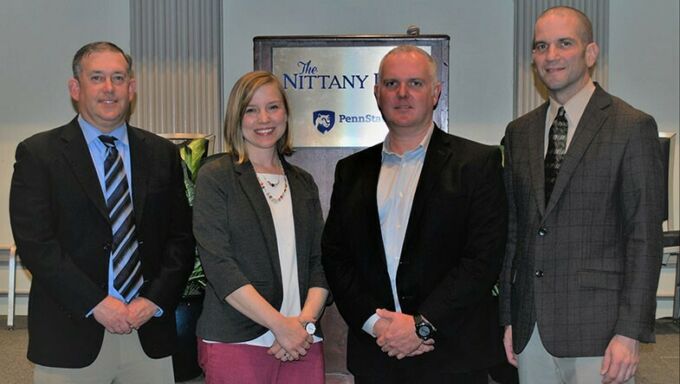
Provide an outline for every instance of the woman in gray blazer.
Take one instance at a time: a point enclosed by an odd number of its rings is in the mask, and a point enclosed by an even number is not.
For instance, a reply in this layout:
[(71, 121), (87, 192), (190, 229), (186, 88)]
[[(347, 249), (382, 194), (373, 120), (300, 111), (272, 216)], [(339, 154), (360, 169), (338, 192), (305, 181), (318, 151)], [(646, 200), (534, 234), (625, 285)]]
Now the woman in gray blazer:
[(193, 226), (200, 257), (208, 282), (203, 311), (197, 325), (199, 361), (205, 373), (207, 383), (324, 383), (324, 366), (321, 340), (315, 326), (325, 306), (328, 290), (320, 259), (320, 239), (323, 223), (317, 187), (312, 177), (305, 171), (285, 161), (284, 156), (292, 154), (291, 137), (288, 130), (288, 104), (280, 82), (272, 73), (258, 71), (248, 73), (238, 80), (231, 91), (227, 107), (225, 126), (226, 154), (206, 163), (199, 172), (193, 211)]

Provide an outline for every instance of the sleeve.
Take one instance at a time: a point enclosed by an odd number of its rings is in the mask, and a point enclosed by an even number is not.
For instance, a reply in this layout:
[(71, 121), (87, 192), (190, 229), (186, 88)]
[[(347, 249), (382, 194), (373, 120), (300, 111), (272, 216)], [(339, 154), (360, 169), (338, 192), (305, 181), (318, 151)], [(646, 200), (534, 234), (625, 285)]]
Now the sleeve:
[(500, 290), (499, 309), (499, 315), (500, 325), (511, 325), (511, 302), (512, 268), (516, 250), (517, 238), (517, 219), (516, 204), (512, 179), (513, 164), (509, 129), (506, 129), (503, 148), (504, 154), (504, 170), (503, 175), (508, 207), (508, 222), (507, 239), (505, 247), (505, 254), (499, 281)]
[[(310, 276), (309, 287), (316, 287), (329, 289), (321, 259), (321, 240), (324, 224), (322, 212), (319, 197), (319, 192), (316, 184), (311, 175), (308, 175), (309, 183), (312, 195), (314, 199), (314, 222), (313, 227), (314, 231), (311, 250), (310, 261)], [(328, 301), (330, 304), (330, 294)]]
[(199, 255), (207, 279), (219, 298), (224, 299), (238, 288), (251, 283), (240, 269), (234, 255), (231, 243), (230, 224), (231, 218), (228, 213), (228, 187), (224, 168), (219, 168), (220, 160), (215, 160), (203, 166), (199, 172), (196, 184), (196, 192), (193, 209), (193, 228), (198, 247)]
[(140, 296), (147, 298), (163, 310), (174, 310), (180, 298), (194, 264), (195, 250), (195, 242), (192, 234), (191, 211), (187, 201), (179, 152), (173, 144), (169, 144), (169, 155), (171, 172), (170, 189), (170, 198), (166, 209), (170, 211), (167, 236), (162, 240), (162, 247), (160, 265), (160, 270), (153, 279), (145, 283), (140, 292)]
[(486, 157), (481, 156), (477, 166), (473, 167), (467, 182), (474, 186), (470, 193), (466, 235), (458, 267), (452, 269), (419, 307), (419, 312), (433, 324), (449, 324), (455, 320), (456, 310), (472, 305), (491, 295), (493, 285), (497, 282), (502, 260), (507, 228), (507, 208), (502, 176), (500, 151), (494, 148)]
[(623, 225), (623, 236), (625, 243), (624, 280), (618, 310), (618, 318), (615, 328), (615, 333), (633, 338), (643, 342), (654, 342), (654, 320), (656, 304), (656, 295), (662, 258), (663, 184), (663, 170), (656, 123), (652, 117), (645, 114), (642, 119), (635, 124), (626, 146), (621, 169), (621, 192), (620, 207)]
[(32, 151), (29, 146), (23, 142), (18, 145), (16, 152), (16, 161), (10, 189), (10, 219), (13, 235), (23, 262), (33, 276), (33, 284), (40, 285), (42, 291), (47, 292), (62, 308), (83, 317), (102, 300), (107, 296), (107, 286), (100, 286), (75, 264), (70, 255), (64, 251), (58, 237), (57, 225), (59, 212), (53, 201), (54, 188), (51, 184), (51, 179), (47, 160), (42, 160), (39, 155), (40, 151)]
[[(350, 212), (355, 212), (356, 208), (350, 206), (350, 198), (347, 194), (348, 184), (351, 180), (349, 176), (345, 176), (349, 171), (345, 160), (341, 160), (336, 166), (334, 183), (329, 212), (324, 229), (322, 240), (322, 261), (333, 297), (339, 310), (350, 328), (360, 331), (366, 320), (374, 314), (376, 309), (380, 307), (362, 282), (358, 272), (352, 243), (347, 234), (348, 216)], [(363, 244), (356, 244), (357, 247)]]

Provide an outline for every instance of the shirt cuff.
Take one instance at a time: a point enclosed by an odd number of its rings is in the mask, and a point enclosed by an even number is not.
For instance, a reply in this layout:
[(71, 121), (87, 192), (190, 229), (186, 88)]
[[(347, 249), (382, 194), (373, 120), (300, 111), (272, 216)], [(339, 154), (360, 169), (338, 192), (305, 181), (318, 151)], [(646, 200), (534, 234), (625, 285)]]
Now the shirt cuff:
[[(152, 302), (155, 306), (156, 305), (157, 309), (154, 315), (154, 317), (158, 317), (157, 318), (162, 316), (164, 312), (159, 306), (154, 303)], [(93, 315), (94, 309), (93, 307), (86, 315), (86, 318), (88, 318)]]
[(157, 307), (157, 309), (153, 317), (161, 317), (163, 314), (164, 313), (163, 309), (154, 302), (147, 298), (144, 298), (147, 300)]
[(363, 330), (370, 335), (375, 338), (376, 336), (374, 333), (373, 329), (375, 324), (380, 318), (377, 314), (373, 314), (370, 318), (366, 320), (362, 327), (362, 331)]

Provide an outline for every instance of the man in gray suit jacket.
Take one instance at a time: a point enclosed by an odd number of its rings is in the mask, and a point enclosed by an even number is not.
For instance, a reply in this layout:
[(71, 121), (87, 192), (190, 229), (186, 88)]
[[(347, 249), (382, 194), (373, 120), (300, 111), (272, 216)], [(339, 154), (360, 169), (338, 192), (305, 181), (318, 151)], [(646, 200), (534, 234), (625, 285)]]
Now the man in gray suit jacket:
[(595, 64), (599, 49), (592, 37), (592, 27), (587, 17), (579, 11), (564, 6), (547, 9), (538, 19), (534, 31), (533, 60), (539, 77), (548, 89), (550, 101), (508, 125), (505, 137), (506, 162), (505, 177), (509, 208), (509, 227), (505, 261), (501, 278), (501, 323), (506, 326), (504, 341), (508, 360), (519, 368), (520, 381), (524, 383), (619, 383), (632, 381), (639, 359), (639, 342), (654, 342), (655, 294), (658, 282), (662, 249), (662, 169), (656, 124), (653, 118), (606, 92), (590, 78), (589, 69)]

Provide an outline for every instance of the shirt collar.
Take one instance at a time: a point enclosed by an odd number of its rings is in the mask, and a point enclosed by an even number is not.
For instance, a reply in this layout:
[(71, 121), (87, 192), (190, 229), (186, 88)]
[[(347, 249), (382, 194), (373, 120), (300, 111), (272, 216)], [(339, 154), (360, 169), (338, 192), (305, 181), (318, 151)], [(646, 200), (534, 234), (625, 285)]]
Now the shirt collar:
[(84, 119), (79, 114), (78, 118), (78, 122), (80, 126), (88, 146), (93, 142), (99, 143), (95, 145), (103, 144), (98, 138), (98, 137), (102, 135), (106, 135), (116, 137), (117, 141), (127, 146), (129, 145), (127, 130), (127, 125), (124, 123), (119, 126), (112, 131), (106, 134), (102, 132)]
[(382, 151), (382, 160), (384, 161), (388, 158), (398, 158), (408, 160), (415, 158), (419, 156), (425, 152), (429, 144), (434, 128), (434, 124), (433, 122), (425, 136), (419, 144), (414, 149), (407, 151), (402, 155), (399, 155), (393, 152), (389, 148), (389, 144), (390, 136), (388, 132), (388, 134), (383, 142)]
[[(568, 119), (575, 119), (579, 121), (590, 99), (596, 88), (593, 82), (589, 82), (563, 105)], [(552, 122), (557, 114), (560, 107), (563, 106), (550, 96), (550, 105), (548, 113), (548, 121)]]

